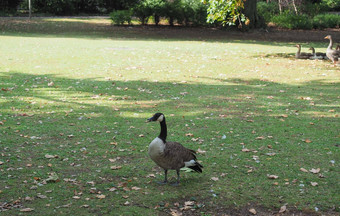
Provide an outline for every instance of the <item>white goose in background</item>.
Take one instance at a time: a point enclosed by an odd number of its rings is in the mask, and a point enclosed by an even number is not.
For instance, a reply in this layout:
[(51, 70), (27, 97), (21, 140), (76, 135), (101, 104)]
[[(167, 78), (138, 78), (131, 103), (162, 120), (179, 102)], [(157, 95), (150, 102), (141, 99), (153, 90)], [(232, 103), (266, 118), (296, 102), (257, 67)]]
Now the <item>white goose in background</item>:
[(334, 66), (336, 65), (340, 56), (340, 50), (334, 50), (332, 49), (333, 43), (333, 41), (331, 35), (327, 35), (324, 39), (329, 39), (330, 42), (328, 48), (327, 46), (326, 54), (329, 59), (333, 62)]
[(296, 46), (298, 49), (298, 50), (295, 56), (297, 59), (310, 59), (312, 56), (312, 54), (310, 53), (301, 52), (301, 46), (300, 44), (296, 44)]

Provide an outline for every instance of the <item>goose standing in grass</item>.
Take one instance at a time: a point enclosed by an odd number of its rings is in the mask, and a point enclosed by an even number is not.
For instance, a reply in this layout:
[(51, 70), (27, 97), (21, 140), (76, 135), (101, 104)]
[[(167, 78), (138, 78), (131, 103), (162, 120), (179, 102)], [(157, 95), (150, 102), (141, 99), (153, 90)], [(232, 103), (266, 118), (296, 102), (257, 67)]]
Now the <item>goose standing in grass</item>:
[(326, 53), (316, 52), (315, 51), (314, 47), (310, 47), (309, 51), (310, 50), (312, 50), (312, 55), (311, 59), (324, 59), (326, 57)]
[(312, 54), (310, 53), (301, 52), (301, 46), (300, 44), (296, 44), (296, 46), (298, 49), (298, 50), (295, 56), (297, 59), (308, 59), (312, 57)]
[(165, 174), (165, 178), (163, 182), (159, 182), (162, 184), (167, 184), (167, 174), (168, 170), (176, 170), (177, 174), (177, 182), (173, 185), (178, 185), (180, 181), (180, 168), (186, 167), (191, 169), (197, 172), (202, 173), (203, 166), (197, 162), (196, 157), (196, 151), (188, 149), (181, 145), (180, 143), (176, 142), (167, 141), (167, 127), (165, 117), (163, 113), (157, 113), (147, 120), (147, 122), (156, 121), (160, 122), (161, 130), (160, 134), (150, 143), (148, 152), (151, 159), (159, 166), (164, 169)]
[(329, 39), (330, 42), (328, 48), (327, 46), (326, 54), (329, 59), (335, 64), (333, 65), (336, 65), (339, 57), (340, 57), (340, 51), (336, 50), (334, 50), (332, 49), (333, 43), (331, 35), (327, 35), (324, 39)]

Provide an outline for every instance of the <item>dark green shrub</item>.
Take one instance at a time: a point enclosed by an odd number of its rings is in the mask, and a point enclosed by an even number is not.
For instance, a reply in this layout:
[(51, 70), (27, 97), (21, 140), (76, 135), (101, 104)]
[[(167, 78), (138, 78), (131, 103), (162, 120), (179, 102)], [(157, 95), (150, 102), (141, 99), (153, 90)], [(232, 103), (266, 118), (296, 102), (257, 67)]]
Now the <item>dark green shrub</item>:
[(258, 15), (263, 17), (266, 23), (269, 23), (271, 21), (272, 17), (277, 16), (275, 15), (279, 14), (279, 8), (278, 3), (273, 1), (269, 3), (263, 2), (262, 1), (257, 3), (257, 9)]
[(110, 17), (112, 20), (114, 24), (119, 25), (123, 25), (126, 21), (128, 24), (132, 24), (131, 23), (132, 12), (129, 10), (118, 10), (116, 11), (112, 11), (114, 12), (110, 13)]
[(172, 27), (174, 24), (175, 19), (178, 23), (182, 23), (184, 19), (184, 13), (182, 8), (182, 4), (181, 0), (175, 0), (171, 1), (167, 1), (164, 6), (164, 13), (165, 17), (169, 18), (169, 23)]
[(311, 19), (306, 15), (296, 15), (287, 11), (286, 12), (279, 15), (275, 16), (272, 18), (272, 22), (276, 24), (278, 26), (283, 28), (294, 29), (312, 29), (313, 27), (313, 25)]
[(140, 1), (139, 3), (135, 5), (135, 7), (131, 10), (133, 11), (133, 15), (139, 19), (141, 21), (142, 25), (146, 24), (147, 21), (150, 16), (152, 16), (153, 13), (151, 7), (149, 7), (146, 1)]
[(335, 28), (340, 26), (340, 16), (336, 14), (321, 14), (316, 16), (315, 16), (312, 21), (313, 25), (313, 28), (319, 29), (330, 28)]
[(207, 9), (208, 5), (207, 4), (203, 4), (200, 0), (183, 0), (180, 2), (182, 2), (181, 6), (183, 11), (184, 20), (186, 25), (192, 24), (193, 25), (205, 25), (207, 24), (206, 20), (207, 14)]

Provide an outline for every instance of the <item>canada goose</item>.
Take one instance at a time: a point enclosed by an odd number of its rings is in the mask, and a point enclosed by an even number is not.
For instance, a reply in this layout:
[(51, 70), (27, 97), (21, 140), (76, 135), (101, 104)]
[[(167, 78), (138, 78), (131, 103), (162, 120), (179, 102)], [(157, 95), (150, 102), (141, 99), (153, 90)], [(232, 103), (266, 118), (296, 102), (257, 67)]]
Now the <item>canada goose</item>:
[(308, 59), (313, 56), (311, 55), (313, 54), (309, 53), (301, 52), (301, 46), (300, 44), (296, 44), (296, 46), (298, 49), (298, 50), (295, 56), (297, 59)]
[(324, 59), (326, 57), (326, 53), (316, 52), (315, 53), (315, 49), (312, 47), (311, 46), (309, 50), (312, 50), (312, 55), (311, 59)]
[(327, 35), (324, 39), (329, 39), (330, 42), (328, 48), (327, 46), (326, 54), (329, 59), (334, 63), (335, 66), (337, 62), (339, 57), (340, 57), (340, 51), (336, 50), (334, 50), (332, 49), (333, 43), (331, 35)]
[(159, 183), (163, 184), (167, 183), (167, 174), (168, 170), (176, 170), (177, 174), (177, 182), (173, 185), (178, 185), (180, 181), (180, 168), (187, 167), (197, 172), (202, 173), (202, 165), (196, 161), (196, 151), (192, 150), (186, 148), (177, 142), (166, 141), (167, 135), (167, 127), (165, 118), (164, 114), (160, 113), (155, 113), (151, 118), (147, 119), (147, 122), (156, 121), (160, 122), (161, 130), (159, 136), (152, 141), (149, 146), (148, 153), (151, 159), (158, 165), (163, 168), (165, 173), (165, 177), (164, 181)]

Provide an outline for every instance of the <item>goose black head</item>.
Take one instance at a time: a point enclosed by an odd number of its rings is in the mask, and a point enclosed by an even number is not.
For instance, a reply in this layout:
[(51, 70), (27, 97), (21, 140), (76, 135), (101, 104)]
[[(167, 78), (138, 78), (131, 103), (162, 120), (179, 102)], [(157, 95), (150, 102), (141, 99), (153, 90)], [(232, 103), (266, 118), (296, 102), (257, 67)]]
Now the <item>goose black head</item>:
[(164, 114), (160, 113), (155, 113), (151, 118), (147, 119), (147, 122), (156, 121), (162, 122), (164, 119)]

